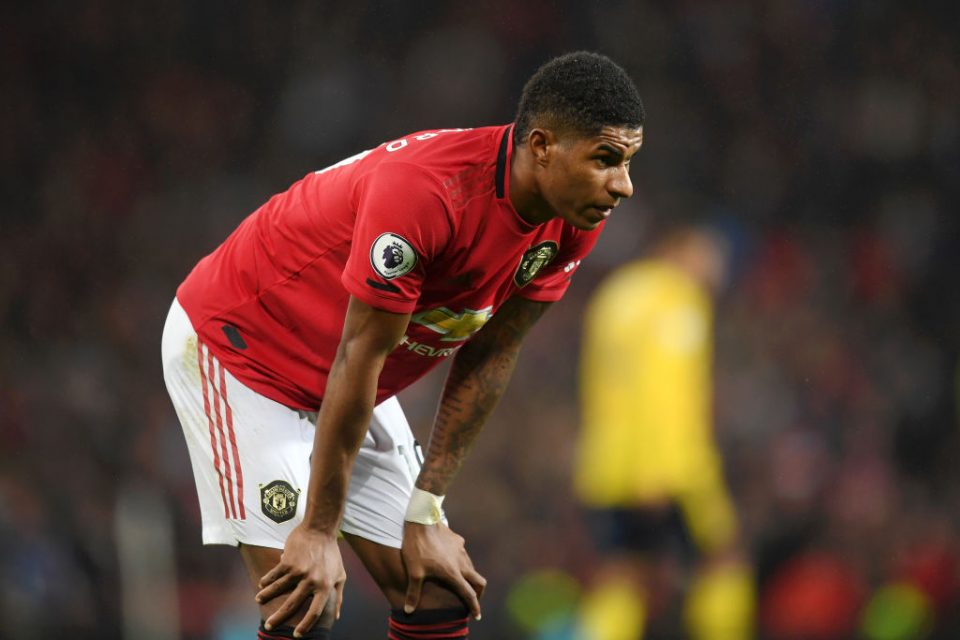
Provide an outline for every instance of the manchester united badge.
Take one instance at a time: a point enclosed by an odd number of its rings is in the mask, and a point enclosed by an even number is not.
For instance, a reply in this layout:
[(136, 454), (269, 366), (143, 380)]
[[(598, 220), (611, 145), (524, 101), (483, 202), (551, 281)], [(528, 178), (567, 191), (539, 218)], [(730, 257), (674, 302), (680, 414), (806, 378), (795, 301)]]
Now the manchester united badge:
[(300, 490), (294, 490), (288, 482), (281, 480), (275, 480), (266, 485), (260, 485), (260, 500), (262, 513), (278, 524), (291, 520), (295, 515), (297, 511), (298, 498)]

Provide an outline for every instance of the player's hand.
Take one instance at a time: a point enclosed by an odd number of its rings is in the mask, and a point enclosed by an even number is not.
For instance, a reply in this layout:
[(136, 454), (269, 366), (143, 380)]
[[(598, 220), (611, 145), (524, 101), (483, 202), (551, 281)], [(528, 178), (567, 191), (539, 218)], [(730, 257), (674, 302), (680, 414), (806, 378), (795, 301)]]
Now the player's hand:
[(406, 521), (401, 551), (408, 578), (408, 585), (404, 609), (406, 613), (412, 613), (418, 606), (424, 581), (429, 578), (439, 581), (452, 588), (464, 602), (475, 619), (481, 619), (479, 600), (487, 581), (475, 569), (466, 551), (464, 539), (442, 523), (429, 526)]
[(289, 593), (281, 606), (265, 621), (265, 628), (269, 630), (282, 623), (297, 612), (309, 598), (310, 602), (306, 613), (293, 632), (298, 636), (309, 631), (320, 617), (333, 589), (336, 593), (335, 618), (339, 619), (346, 575), (337, 541), (336, 535), (308, 528), (301, 524), (292, 531), (287, 540), (279, 563), (261, 578), (256, 599), (258, 603), (265, 603), (284, 593)]

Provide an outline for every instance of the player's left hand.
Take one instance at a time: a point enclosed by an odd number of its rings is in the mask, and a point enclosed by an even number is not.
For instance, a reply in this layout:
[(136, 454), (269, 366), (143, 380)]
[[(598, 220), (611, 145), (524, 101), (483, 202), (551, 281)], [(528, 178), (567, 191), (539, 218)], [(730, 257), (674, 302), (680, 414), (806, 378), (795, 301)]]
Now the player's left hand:
[(424, 581), (428, 578), (436, 579), (451, 588), (464, 602), (475, 619), (480, 619), (481, 613), (479, 602), (486, 584), (486, 579), (477, 572), (465, 549), (465, 540), (442, 523), (427, 525), (405, 522), (401, 554), (407, 573), (408, 585), (404, 609), (406, 613), (412, 613), (418, 606)]

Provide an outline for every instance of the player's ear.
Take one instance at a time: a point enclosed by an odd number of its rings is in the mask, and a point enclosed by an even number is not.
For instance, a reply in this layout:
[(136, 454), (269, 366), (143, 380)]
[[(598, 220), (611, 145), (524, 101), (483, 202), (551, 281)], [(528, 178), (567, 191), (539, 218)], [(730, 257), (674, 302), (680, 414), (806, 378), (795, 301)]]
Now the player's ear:
[(527, 140), (527, 144), (537, 164), (543, 166), (548, 165), (552, 154), (557, 142), (555, 134), (549, 130), (541, 128), (533, 128), (528, 135)]

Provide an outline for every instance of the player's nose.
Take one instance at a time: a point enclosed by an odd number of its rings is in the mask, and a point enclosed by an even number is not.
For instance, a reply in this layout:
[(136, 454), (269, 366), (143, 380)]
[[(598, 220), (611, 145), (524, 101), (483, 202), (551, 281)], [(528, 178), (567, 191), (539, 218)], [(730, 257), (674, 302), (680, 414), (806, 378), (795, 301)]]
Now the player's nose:
[(607, 189), (609, 193), (618, 199), (631, 197), (633, 193), (633, 185), (626, 167), (621, 167), (611, 178), (607, 185)]

